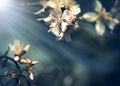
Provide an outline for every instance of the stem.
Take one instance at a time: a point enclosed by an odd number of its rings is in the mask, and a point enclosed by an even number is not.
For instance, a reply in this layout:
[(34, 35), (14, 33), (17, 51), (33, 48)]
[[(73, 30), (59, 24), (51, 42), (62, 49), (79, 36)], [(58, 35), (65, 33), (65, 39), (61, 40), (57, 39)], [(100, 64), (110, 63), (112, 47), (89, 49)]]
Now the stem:
[[(4, 63), (5, 62), (3, 65), (3, 67), (4, 67), (8, 60), (12, 61), (15, 65), (20, 74), (18, 76), (20, 77), (18, 78), (23, 77), (26, 79), (26, 80), (28, 84), (28, 86), (33, 86), (32, 82), (28, 79), (27, 79), (25, 75), (24, 77), (24, 75), (18, 62), (17, 62), (12, 58), (8, 56), (7, 55), (9, 51), (9, 49), (3, 54), (5, 55), (0, 56), (0, 60), (3, 59), (5, 59)], [(3, 79), (1, 77), (0, 84), (3, 86), (3, 84), (1, 80)], [(16, 83), (19, 83), (17, 81), (16, 79)], [(7, 82), (6, 84), (8, 84)], [(3, 77), (4, 77), (4, 76), (3, 75)], [(11, 80), (10, 79), (10, 81), (11, 81)]]

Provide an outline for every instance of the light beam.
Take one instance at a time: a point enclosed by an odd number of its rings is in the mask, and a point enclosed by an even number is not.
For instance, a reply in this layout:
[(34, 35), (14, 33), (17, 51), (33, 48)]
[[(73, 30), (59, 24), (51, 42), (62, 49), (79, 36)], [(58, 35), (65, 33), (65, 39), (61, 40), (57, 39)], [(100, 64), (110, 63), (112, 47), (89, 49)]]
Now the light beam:
[(11, 1), (9, 0), (0, 0), (0, 10), (8, 8), (8, 7), (10, 3), (9, 2)]

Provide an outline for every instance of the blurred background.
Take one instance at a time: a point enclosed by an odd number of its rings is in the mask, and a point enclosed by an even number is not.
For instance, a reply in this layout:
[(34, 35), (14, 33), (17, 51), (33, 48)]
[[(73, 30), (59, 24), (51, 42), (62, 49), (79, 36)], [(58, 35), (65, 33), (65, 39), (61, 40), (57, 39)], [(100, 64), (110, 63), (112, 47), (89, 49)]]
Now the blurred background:
[[(0, 4), (0, 54), (2, 54), (7, 50), (9, 43), (13, 42), (15, 39), (19, 39), (24, 45), (28, 44), (32, 45), (29, 51), (25, 56), (33, 60), (37, 60), (39, 62), (32, 71), (33, 71), (34, 77), (35, 77), (34, 82), (35, 82), (37, 86), (120, 86), (120, 29), (120, 25), (116, 26), (115, 30), (111, 31), (107, 28), (106, 33), (102, 36), (101, 37), (97, 35), (94, 28), (94, 24), (89, 23), (85, 21), (81, 21), (79, 22), (80, 28), (77, 30), (71, 33), (71, 35), (72, 41), (70, 42), (64, 41), (66, 40), (57, 41), (55, 37), (52, 33), (48, 33), (49, 26), (43, 22), (42, 21), (38, 22), (36, 19), (38, 18), (47, 16), (47, 13), (39, 15), (35, 15), (33, 14), (42, 8), (39, 4), (39, 0), (4, 0), (6, 4)], [(93, 5), (94, 0), (76, 0), (80, 6), (82, 11), (80, 15), (79, 16), (85, 13), (85, 12), (89, 12), (94, 10)], [(108, 12), (114, 6), (115, 0), (100, 0), (103, 5), (107, 10)], [(120, 6), (120, 2), (118, 2), (118, 6)], [(2, 0), (0, 0), (0, 3), (3, 3)]]

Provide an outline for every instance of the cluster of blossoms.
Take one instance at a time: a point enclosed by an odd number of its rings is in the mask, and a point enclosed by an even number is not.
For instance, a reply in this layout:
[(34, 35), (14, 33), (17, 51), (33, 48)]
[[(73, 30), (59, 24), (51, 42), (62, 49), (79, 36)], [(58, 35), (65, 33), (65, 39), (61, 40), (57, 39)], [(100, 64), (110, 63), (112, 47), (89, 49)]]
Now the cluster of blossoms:
[[(26, 64), (26, 66), (25, 70), (28, 74), (30, 79), (33, 80), (33, 74), (30, 69), (39, 62), (35, 61), (31, 61), (30, 59), (23, 57), (24, 54), (26, 54), (30, 47), (30, 45), (29, 44), (24, 47), (23, 46), (20, 42), (19, 40), (15, 40), (14, 43), (11, 44), (10, 42), (9, 47), (12, 52), (13, 52), (14, 56), (14, 60), (20, 64)], [(16, 71), (14, 70), (12, 71), (5, 72), (7, 73), (4, 75), (16, 75)]]
[[(47, 23), (49, 24), (50, 30), (49, 28), (48, 32), (52, 32), (57, 38), (59, 40), (61, 40), (64, 36), (65, 33), (68, 28), (68, 26), (73, 25), (75, 30), (76, 27), (79, 27), (77, 22), (76, 21), (78, 18), (77, 17), (80, 12), (81, 12), (81, 8), (80, 7), (77, 3), (76, 1), (72, 0), (40, 0), (40, 4), (44, 7), (39, 11), (34, 14), (40, 14), (46, 10), (47, 8), (49, 13), (48, 17), (44, 18), (42, 18), (36, 19), (40, 21), (42, 20)], [(98, 35), (103, 35), (105, 31), (105, 25), (106, 25), (111, 29), (109, 30), (113, 30), (115, 27), (115, 25), (119, 23), (119, 20), (113, 16), (111, 12), (106, 12), (105, 8), (103, 8), (103, 7), (99, 0), (95, 0), (94, 6), (95, 10), (95, 12), (90, 12), (83, 14), (80, 18), (79, 16), (79, 20), (85, 20), (89, 22), (96, 22), (95, 27), (96, 31)]]
[(80, 6), (73, 0), (43, 0), (40, 2), (43, 7), (44, 8), (34, 14), (40, 14), (40, 13), (45, 11), (45, 9), (49, 8), (49, 13), (48, 17), (44, 18), (40, 18), (36, 20), (42, 20), (48, 23), (50, 26), (49, 25), (50, 29), (47, 31), (50, 32), (51, 32), (58, 38), (56, 39), (61, 40), (63, 38), (64, 34), (68, 28), (68, 26), (73, 25), (73, 26), (77, 26), (77, 23), (73, 23), (73, 22), (76, 18), (77, 16), (81, 11)]

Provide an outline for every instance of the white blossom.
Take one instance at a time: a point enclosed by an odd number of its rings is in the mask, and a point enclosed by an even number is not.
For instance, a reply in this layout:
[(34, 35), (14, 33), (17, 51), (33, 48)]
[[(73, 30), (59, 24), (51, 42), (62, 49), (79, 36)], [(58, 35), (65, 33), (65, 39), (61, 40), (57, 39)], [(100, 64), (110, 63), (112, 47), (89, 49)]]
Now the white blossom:
[(90, 22), (96, 22), (95, 26), (97, 34), (99, 35), (103, 35), (105, 31), (105, 22), (104, 24), (103, 20), (106, 21), (107, 26), (112, 30), (114, 29), (115, 25), (119, 23), (119, 20), (115, 18), (112, 18), (112, 14), (111, 14), (108, 12), (106, 12), (105, 8), (103, 8), (102, 4), (97, 0), (96, 0), (94, 5), (95, 7), (95, 12), (90, 12), (86, 13), (81, 17), (84, 19)]
[(23, 47), (19, 40), (15, 40), (13, 44), (10, 43), (9, 46), (10, 50), (15, 54), (20, 54), (23, 48)]
[(15, 40), (14, 43), (10, 43), (9, 46), (10, 50), (12, 51), (14, 55), (19, 55), (23, 50), (27, 52), (29, 50), (30, 46), (29, 44), (24, 47), (23, 46), (20, 41), (21, 40)]
[[(36, 19), (39, 21), (43, 20), (45, 22), (49, 24), (50, 30), (49, 28), (48, 32), (51, 32), (56, 36), (57, 40), (61, 40), (64, 36), (64, 35), (67, 30), (69, 25), (72, 25), (72, 21), (77, 18), (76, 17), (81, 11), (80, 6), (73, 0), (49, 0), (51, 1), (46, 1), (46, 3), (44, 5), (42, 10), (46, 8), (47, 7), (53, 8), (48, 11), (50, 12), (48, 16), (49, 17)], [(62, 10), (63, 6), (65, 9), (66, 10)], [(36, 13), (38, 14), (41, 12)]]

